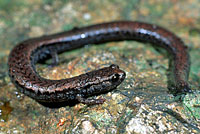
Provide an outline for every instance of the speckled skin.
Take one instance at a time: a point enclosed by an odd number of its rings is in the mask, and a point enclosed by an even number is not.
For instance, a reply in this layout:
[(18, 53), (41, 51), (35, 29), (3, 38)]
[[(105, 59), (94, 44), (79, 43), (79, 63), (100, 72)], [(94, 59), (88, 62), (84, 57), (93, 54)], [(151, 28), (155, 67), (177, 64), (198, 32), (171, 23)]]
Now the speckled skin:
[[(107, 91), (109, 91), (117, 87), (125, 78), (125, 72), (119, 69), (118, 65), (113, 65), (75, 77), (67, 79), (57, 80), (51, 80), (40, 77), (35, 70), (35, 63), (49, 56), (56, 57), (56, 55), (52, 55), (59, 53), (82, 47), (87, 44), (97, 44), (114, 41), (130, 40), (134, 40), (142, 42), (148, 42), (167, 50), (172, 59), (171, 76), (169, 89), (175, 93), (185, 93), (191, 91), (188, 85), (188, 77), (190, 65), (189, 56), (187, 48), (181, 40), (181, 39), (174, 35), (174, 34), (163, 28), (155, 25), (140, 22), (124, 21), (116, 21), (114, 22), (104, 23), (81, 28), (76, 28), (70, 31), (65, 32), (31, 39), (19, 43), (10, 53), (8, 62), (9, 68), (9, 75), (13, 83), (25, 94), (41, 102), (61, 102), (71, 100), (77, 100), (87, 104), (87, 101), (82, 101), (82, 99)], [(95, 104), (104, 103), (96, 101)]]

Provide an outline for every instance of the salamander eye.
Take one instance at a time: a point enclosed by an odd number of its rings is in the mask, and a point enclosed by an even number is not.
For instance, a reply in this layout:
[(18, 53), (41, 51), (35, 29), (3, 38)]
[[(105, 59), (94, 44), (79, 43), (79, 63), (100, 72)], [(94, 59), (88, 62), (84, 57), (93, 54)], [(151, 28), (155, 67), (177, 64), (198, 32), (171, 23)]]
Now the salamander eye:
[(119, 80), (120, 76), (120, 75), (116, 73), (116, 75), (115, 73), (112, 77), (112, 82), (117, 82)]
[(114, 69), (116, 68), (119, 69), (119, 66), (114, 64), (110, 65), (110, 67)]

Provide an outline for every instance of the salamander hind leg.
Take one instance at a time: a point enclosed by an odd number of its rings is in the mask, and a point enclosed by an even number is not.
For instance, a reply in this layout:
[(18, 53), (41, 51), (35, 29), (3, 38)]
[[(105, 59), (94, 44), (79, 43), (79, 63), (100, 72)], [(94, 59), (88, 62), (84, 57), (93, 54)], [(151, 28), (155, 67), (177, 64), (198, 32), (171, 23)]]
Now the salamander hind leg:
[(184, 94), (188, 93), (192, 93), (192, 92), (191, 88), (187, 85), (184, 85), (181, 89), (181, 91), (180, 92)]
[(174, 86), (168, 87), (169, 91), (175, 96), (182, 95), (186, 95), (188, 93), (193, 93), (192, 89), (187, 85), (183, 85), (185, 86), (176, 87)]

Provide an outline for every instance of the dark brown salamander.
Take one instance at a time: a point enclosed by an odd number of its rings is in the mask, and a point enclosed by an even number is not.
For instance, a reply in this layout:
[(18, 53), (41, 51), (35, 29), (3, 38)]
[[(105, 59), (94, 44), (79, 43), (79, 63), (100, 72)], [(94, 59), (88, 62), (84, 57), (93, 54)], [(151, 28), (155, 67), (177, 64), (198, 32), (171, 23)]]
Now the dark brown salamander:
[(82, 47), (87, 44), (99, 44), (113, 41), (134, 40), (142, 42), (148, 42), (166, 49), (172, 58), (172, 74), (170, 79), (171, 83), (169, 89), (174, 91), (176, 93), (181, 93), (192, 92), (188, 85), (188, 77), (190, 65), (189, 56), (187, 48), (181, 40), (181, 39), (174, 35), (174, 34), (163, 28), (155, 25), (140, 22), (124, 21), (117, 21), (115, 22), (104, 23), (86, 27), (73, 29), (73, 30), (56, 34), (40, 37), (27, 40), (20, 43), (11, 51), (8, 62), (9, 68), (9, 75), (13, 83), (19, 88), (21, 92), (40, 102), (60, 102), (73, 100), (77, 100), (82, 103), (87, 104), (100, 104), (105, 101), (102, 99), (86, 99), (90, 96), (97, 95), (115, 88), (125, 79), (125, 72), (119, 69), (118, 65), (112, 65), (99, 70), (94, 71), (71, 78), (58, 80), (51, 80), (40, 77), (35, 70), (35, 65), (38, 61), (43, 59), (50, 55), (53, 57), (55, 62), (57, 61), (57, 53), (59, 53)]

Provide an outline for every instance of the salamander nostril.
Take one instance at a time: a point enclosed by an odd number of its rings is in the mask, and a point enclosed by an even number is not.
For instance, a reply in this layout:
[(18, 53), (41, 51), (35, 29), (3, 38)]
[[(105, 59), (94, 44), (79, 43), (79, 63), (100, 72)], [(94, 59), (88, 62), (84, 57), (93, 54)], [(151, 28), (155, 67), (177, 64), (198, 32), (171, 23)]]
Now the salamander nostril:
[(120, 74), (119, 72), (119, 77), (123, 82), (124, 78), (125, 80), (126, 74), (125, 72), (121, 72)]

